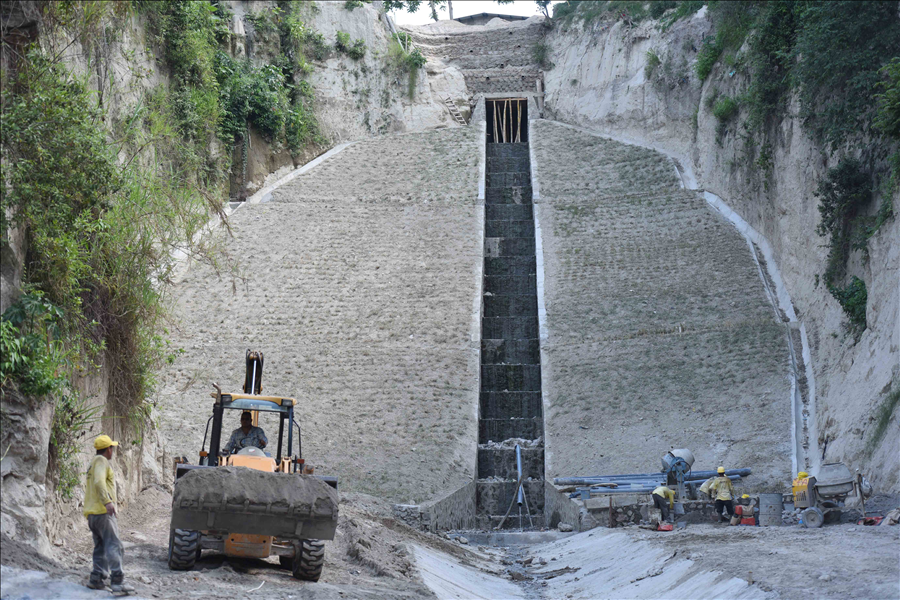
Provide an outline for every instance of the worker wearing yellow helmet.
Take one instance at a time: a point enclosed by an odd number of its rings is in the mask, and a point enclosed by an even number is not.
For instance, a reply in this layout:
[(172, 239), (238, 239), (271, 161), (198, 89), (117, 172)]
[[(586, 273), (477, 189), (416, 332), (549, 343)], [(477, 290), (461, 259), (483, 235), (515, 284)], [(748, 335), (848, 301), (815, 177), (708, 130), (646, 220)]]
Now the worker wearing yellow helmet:
[(105, 589), (104, 581), (108, 575), (111, 580), (111, 589), (116, 593), (128, 593), (135, 590), (131, 585), (124, 583), (124, 574), (122, 568), (124, 550), (118, 534), (115, 477), (111, 464), (114, 450), (119, 444), (106, 435), (101, 434), (94, 440), (95, 456), (92, 460), (86, 474), (84, 507), (83, 514), (87, 517), (94, 544), (93, 559), (93, 567), (87, 587), (94, 589)]
[(710, 497), (715, 499), (715, 509), (721, 520), (723, 507), (727, 512), (729, 521), (734, 515), (734, 507), (733, 502), (734, 490), (732, 482), (725, 473), (724, 467), (720, 466), (717, 470), (717, 477), (709, 484), (709, 491)]

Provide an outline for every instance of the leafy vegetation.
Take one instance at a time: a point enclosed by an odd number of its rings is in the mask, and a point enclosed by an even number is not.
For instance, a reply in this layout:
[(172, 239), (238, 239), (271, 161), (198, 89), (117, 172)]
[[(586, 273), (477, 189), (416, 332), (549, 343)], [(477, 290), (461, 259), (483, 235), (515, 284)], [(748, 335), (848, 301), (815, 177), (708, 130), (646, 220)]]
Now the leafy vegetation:
[(645, 66), (645, 78), (650, 79), (655, 69), (661, 64), (661, 60), (657, 54), (651, 50), (648, 50), (646, 53), (647, 62)]
[(354, 60), (359, 60), (364, 57), (366, 50), (365, 40), (359, 39), (351, 42), (351, 37), (345, 32), (339, 30), (336, 34), (335, 48), (339, 51), (347, 55)]
[(819, 208), (821, 219), (817, 229), (818, 235), (830, 237), (828, 261), (823, 279), (828, 289), (841, 305), (855, 330), (860, 333), (866, 326), (865, 312), (867, 296), (865, 282), (854, 276), (846, 286), (842, 283), (846, 277), (846, 265), (852, 245), (852, 231), (854, 222), (872, 199), (871, 178), (857, 159), (843, 158), (838, 166), (829, 170), (826, 179), (819, 184), (816, 195), (820, 200)]
[(553, 66), (548, 57), (550, 49), (546, 43), (540, 41), (535, 44), (533, 48), (532, 54), (534, 62), (544, 69), (549, 70)]
[[(253, 127), (272, 143), (283, 143), (296, 152), (308, 144), (321, 142), (312, 108), (312, 89), (303, 78), (314, 69), (308, 60), (321, 60), (328, 55), (328, 46), (322, 35), (306, 25), (301, 15), (302, 3), (284, 3), (248, 16), (257, 31), (277, 37), (279, 53), (273, 62), (254, 66), (248, 59), (234, 59), (225, 51), (230, 34), (227, 26), (230, 16), (222, 5), (203, 1), (181, 2), (177, 0), (153, 2), (146, 8), (153, 28), (171, 67), (174, 84), (170, 100), (177, 108), (175, 115), (180, 132), (204, 145), (213, 132), (228, 144), (245, 143), (249, 127)], [(196, 123), (202, 123), (207, 129), (192, 135)]]
[(427, 60), (418, 49), (413, 46), (411, 51), (406, 49), (411, 47), (410, 35), (404, 32), (400, 32), (392, 36), (394, 43), (390, 45), (388, 58), (390, 63), (396, 68), (402, 72), (408, 73), (408, 94), (411, 100), (414, 96), (418, 74), (418, 70), (426, 64)]
[(157, 334), (163, 311), (157, 283), (168, 279), (174, 265), (172, 250), (187, 249), (199, 258), (215, 261), (215, 249), (194, 243), (194, 236), (222, 206), (205, 190), (205, 178), (175, 169), (172, 163), (144, 152), (151, 144), (162, 150), (180, 137), (168, 119), (148, 103), (137, 106), (114, 143), (107, 138), (103, 124), (107, 116), (84, 79), (74, 76), (53, 58), (34, 48), (20, 62), (2, 93), (2, 176), (7, 185), (0, 187), (0, 210), (3, 233), (12, 225), (26, 232), (25, 293), (2, 317), (2, 382), (5, 389), (16, 389), (28, 396), (49, 396), (56, 406), (51, 454), (60, 476), (60, 491), (66, 494), (77, 470), (71, 445), (96, 412), (71, 387), (74, 376), (102, 361), (109, 374), (108, 415), (125, 417), (139, 434), (151, 407), (148, 395), (154, 384), (153, 370), (164, 353), (164, 344)]
[(715, 118), (721, 122), (727, 122), (737, 116), (739, 109), (738, 103), (732, 98), (724, 95), (719, 97), (713, 105), (712, 112)]
[[(297, 150), (321, 140), (312, 111), (312, 89), (304, 78), (312, 69), (310, 60), (321, 60), (330, 51), (322, 36), (304, 24), (301, 11), (314, 9), (314, 4), (282, 2), (253, 18), (254, 28), (277, 42), (277, 56), (259, 65), (229, 56), (231, 14), (222, 2), (169, 0), (158, 2), (110, 3), (79, 2), (47, 3), (42, 14), (47, 48), (32, 47), (5, 76), (2, 97), (2, 159), (0, 163), (0, 227), (5, 254), (9, 229), (14, 226), (25, 234), (23, 293), (0, 319), (0, 390), (54, 403), (50, 454), (59, 492), (68, 497), (80, 474), (77, 445), (84, 430), (104, 412), (104, 418), (120, 418), (132, 439), (140, 436), (151, 415), (156, 366), (171, 353), (160, 333), (165, 314), (160, 293), (173, 270), (176, 249), (220, 267), (215, 241), (197, 235), (222, 208), (231, 152), (215, 150), (214, 137), (230, 144), (245, 143), (250, 126), (271, 140)], [(108, 114), (104, 94), (113, 91), (113, 77), (100, 77), (97, 91), (85, 76), (76, 75), (61, 64), (62, 51), (76, 41), (91, 49), (89, 74), (109, 67), (109, 48), (132, 10), (141, 11), (148, 21), (159, 58), (168, 67), (170, 84), (150, 89), (134, 106)], [(98, 404), (83, 396), (71, 382), (102, 364), (109, 383), (106, 404)], [(140, 71), (124, 54), (125, 68)]]
[(699, 52), (695, 68), (698, 77), (702, 82), (707, 78), (722, 52), (722, 48), (717, 39), (713, 38), (707, 38), (702, 45)]
[(352, 11), (366, 4), (370, 4), (372, 0), (346, 0), (343, 7), (347, 10)]
[(647, 18), (658, 19), (664, 16), (667, 11), (675, 9), (665, 20), (662, 27), (666, 27), (677, 20), (693, 14), (703, 6), (703, 0), (649, 0), (631, 0), (571, 1), (561, 2), (553, 6), (553, 18), (564, 24), (570, 23), (577, 19), (585, 23), (589, 23), (602, 18), (607, 18), (619, 20), (626, 20), (632, 23), (637, 23)]

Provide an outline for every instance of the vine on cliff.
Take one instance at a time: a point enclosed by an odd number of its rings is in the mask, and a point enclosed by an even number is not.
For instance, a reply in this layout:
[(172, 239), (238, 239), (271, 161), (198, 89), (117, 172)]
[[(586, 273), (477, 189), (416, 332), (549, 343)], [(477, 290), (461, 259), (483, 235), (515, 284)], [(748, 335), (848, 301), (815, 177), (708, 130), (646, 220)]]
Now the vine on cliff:
[(20, 62), (2, 91), (2, 177), (7, 184), (0, 188), (0, 208), (4, 240), (9, 227), (19, 227), (26, 235), (24, 288), (27, 292), (3, 316), (3, 351), (15, 350), (20, 358), (4, 362), (3, 384), (29, 395), (47, 395), (55, 404), (51, 457), (57, 468), (61, 493), (68, 494), (75, 480), (73, 442), (94, 415), (69, 384), (75, 376), (103, 364), (110, 376), (106, 417), (124, 417), (139, 433), (152, 407), (147, 400), (154, 383), (155, 367), (166, 351), (158, 332), (163, 311), (158, 282), (167, 280), (173, 267), (172, 249), (187, 249), (201, 259), (215, 261), (215, 250), (191, 241), (221, 205), (199, 189), (143, 155), (161, 131), (145, 132), (141, 116), (147, 109), (139, 106), (119, 142), (109, 142), (103, 123), (107, 115), (85, 80), (35, 47)]

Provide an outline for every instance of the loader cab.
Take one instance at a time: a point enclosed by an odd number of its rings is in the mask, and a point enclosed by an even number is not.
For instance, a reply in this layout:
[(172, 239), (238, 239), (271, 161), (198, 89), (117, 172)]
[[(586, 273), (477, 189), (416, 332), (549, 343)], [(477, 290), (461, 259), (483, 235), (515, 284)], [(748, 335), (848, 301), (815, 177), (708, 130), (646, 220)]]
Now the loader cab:
[[(217, 393), (211, 394), (215, 399), (213, 406), (213, 413), (207, 424), (207, 432), (200, 454), (200, 466), (244, 466), (258, 470), (273, 472), (296, 472), (311, 473), (311, 469), (304, 469), (304, 462), (301, 456), (301, 442), (299, 425), (294, 418), (295, 399), (289, 398), (248, 394)], [(230, 455), (223, 455), (222, 448), (228, 437), (226, 422), (232, 422), (231, 415), (237, 416), (244, 412), (250, 412), (253, 425), (258, 426), (262, 415), (266, 426), (269, 443), (264, 451), (254, 452), (249, 448)], [(273, 435), (272, 426), (276, 420), (278, 425), (277, 437)], [(297, 430), (295, 454), (294, 428)], [(209, 442), (209, 451), (205, 450), (207, 438)]]

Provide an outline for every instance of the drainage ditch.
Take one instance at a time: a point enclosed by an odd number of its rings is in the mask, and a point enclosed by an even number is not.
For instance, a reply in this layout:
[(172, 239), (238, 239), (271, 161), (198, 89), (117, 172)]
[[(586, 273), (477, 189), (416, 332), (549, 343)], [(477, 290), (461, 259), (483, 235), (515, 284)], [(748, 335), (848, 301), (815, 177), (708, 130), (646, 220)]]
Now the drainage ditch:
[[(485, 232), (479, 439), (476, 496), (478, 526), (484, 528), (526, 528), (543, 526), (544, 480), (543, 426), (534, 226), (527, 123), (527, 102), (519, 98), (486, 101), (487, 135), (486, 143)], [(522, 494), (518, 493), (521, 472)]]

